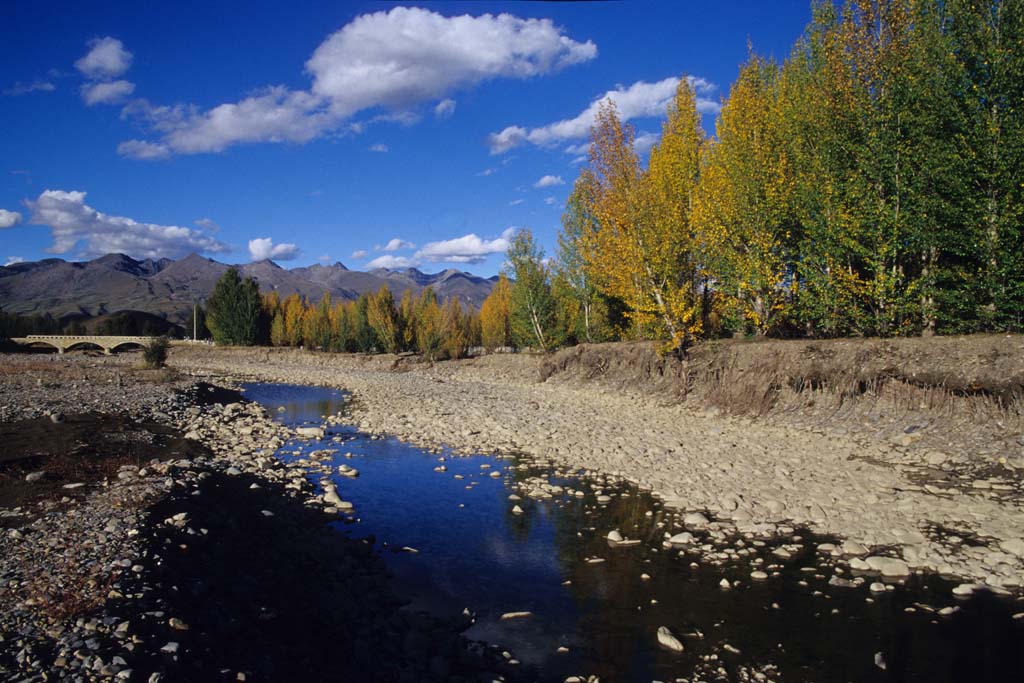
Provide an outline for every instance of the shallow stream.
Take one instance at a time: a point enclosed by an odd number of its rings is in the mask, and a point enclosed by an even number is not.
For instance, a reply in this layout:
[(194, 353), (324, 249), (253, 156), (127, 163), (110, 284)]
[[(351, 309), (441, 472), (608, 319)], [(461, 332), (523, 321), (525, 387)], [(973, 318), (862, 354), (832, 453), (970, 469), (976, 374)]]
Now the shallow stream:
[[(287, 461), (325, 448), (336, 452), (322, 463), (357, 468), (359, 477), (332, 476), (342, 498), (356, 506), (349, 518), (334, 523), (340, 533), (374, 538), (395, 579), (395, 589), (415, 608), (449, 616), (466, 608), (477, 616), (466, 637), (500, 645), (536, 680), (562, 681), (571, 676), (599, 676), (601, 681), (744, 680), (805, 681), (1024, 681), (1024, 619), (1011, 618), (1024, 605), (982, 593), (966, 601), (953, 599), (948, 580), (918, 577), (882, 593), (869, 592), (872, 576), (856, 587), (838, 585), (855, 578), (816, 546), (833, 541), (796, 529), (787, 537), (756, 543), (738, 536), (715, 539), (696, 531), (697, 544), (710, 544), (707, 550), (662, 547), (665, 534), (683, 531), (679, 516), (634, 486), (561, 471), (529, 460), (434, 453), (388, 438), (374, 438), (347, 426), (331, 427), (323, 440), (289, 442), (278, 454)], [(277, 384), (248, 384), (244, 393), (289, 425), (323, 425), (324, 417), (344, 410), (346, 398), (340, 390)], [(544, 501), (525, 496), (534, 476), (567, 490)], [(686, 646), (681, 654), (660, 648), (655, 633), (666, 625)], [(613, 529), (640, 544), (611, 547), (605, 537)], [(752, 569), (765, 569), (767, 580), (751, 580)], [(529, 616), (502, 620), (503, 613), (530, 612)], [(939, 616), (938, 609), (959, 607), (952, 615)], [(608, 503), (597, 503), (597, 493), (610, 497)]]

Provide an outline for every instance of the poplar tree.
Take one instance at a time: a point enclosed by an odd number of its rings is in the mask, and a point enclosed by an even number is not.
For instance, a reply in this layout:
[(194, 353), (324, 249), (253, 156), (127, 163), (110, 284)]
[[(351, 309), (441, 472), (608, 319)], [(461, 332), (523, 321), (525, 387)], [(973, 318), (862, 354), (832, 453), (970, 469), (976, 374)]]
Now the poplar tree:
[(491, 292), (482, 304), (480, 314), (482, 344), (489, 351), (512, 346), (511, 317), (511, 285), (506, 274), (501, 273)]
[(535, 346), (543, 351), (551, 349), (555, 310), (548, 271), (542, 248), (537, 244), (529, 230), (521, 228), (513, 237), (506, 253), (509, 275), (513, 281), (510, 294), (510, 316), (513, 340), (520, 346)]

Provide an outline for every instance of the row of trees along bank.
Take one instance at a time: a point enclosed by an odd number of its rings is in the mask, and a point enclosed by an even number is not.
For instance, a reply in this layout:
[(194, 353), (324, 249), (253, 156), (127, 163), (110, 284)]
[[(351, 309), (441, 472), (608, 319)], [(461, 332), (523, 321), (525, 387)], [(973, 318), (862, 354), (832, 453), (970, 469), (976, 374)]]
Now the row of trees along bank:
[(1024, 3), (1020, 0), (853, 0), (838, 9), (830, 1), (815, 5), (812, 22), (783, 64), (751, 53), (722, 105), (714, 139), (702, 132), (692, 84), (683, 78), (646, 167), (634, 149), (634, 130), (620, 120), (613, 103), (602, 104), (592, 131), (589, 160), (575, 184), (563, 222), (562, 245), (572, 256), (559, 259), (582, 306), (613, 298), (624, 304), (629, 336), (668, 338), (679, 348), (697, 338), (741, 331), (763, 334), (817, 336), (930, 334), (1023, 329), (1024, 317)]
[(461, 357), (469, 347), (527, 346), (545, 350), (577, 342), (643, 338), (667, 340), (669, 349), (682, 349), (697, 339), (738, 334), (823, 337), (1022, 331), (1024, 321), (1024, 0), (850, 0), (840, 7), (826, 1), (814, 6), (812, 21), (783, 63), (751, 53), (723, 102), (713, 138), (704, 134), (692, 84), (684, 77), (669, 107), (661, 136), (645, 163), (635, 150), (635, 131), (620, 119), (613, 103), (602, 103), (591, 132), (589, 155), (567, 201), (556, 255), (549, 261), (528, 230), (516, 234), (507, 253), (507, 270), (478, 314), (426, 291), (415, 300), (407, 292), (398, 305), (386, 289), (353, 302), (309, 304), (296, 297), (260, 299), (255, 283), (241, 283), (250, 312), (235, 322), (248, 330), (241, 338), (220, 330), (219, 306), (211, 299), (210, 327), (216, 337), (234, 343), (302, 344), (341, 351), (419, 351), (430, 357)]

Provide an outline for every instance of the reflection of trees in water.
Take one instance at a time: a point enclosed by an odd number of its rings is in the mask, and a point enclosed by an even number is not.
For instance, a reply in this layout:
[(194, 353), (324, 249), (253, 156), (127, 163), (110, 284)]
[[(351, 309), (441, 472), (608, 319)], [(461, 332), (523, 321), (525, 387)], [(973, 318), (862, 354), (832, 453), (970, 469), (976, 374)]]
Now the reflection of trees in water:
[[(928, 681), (995, 680), (1008, 671), (1022, 671), (1021, 639), (1006, 607), (934, 624), (924, 611), (903, 612), (921, 599), (948, 602), (949, 585), (937, 586), (930, 596), (918, 585), (866, 602), (865, 588), (832, 588), (826, 584), (834, 569), (820, 564), (813, 548), (829, 539), (817, 538), (800, 528), (804, 550), (786, 562), (770, 554), (775, 542), (719, 567), (694, 553), (678, 557), (679, 550), (660, 548), (664, 532), (677, 530), (670, 522), (660, 529), (657, 522), (673, 519), (655, 499), (631, 486), (604, 486), (605, 492), (615, 492), (610, 503), (597, 506), (590, 482), (552, 481), (587, 491), (583, 500), (560, 496), (545, 502), (530, 501), (522, 517), (509, 514), (511, 527), (525, 539), (541, 514), (551, 518), (556, 554), (563, 576), (572, 582), (566, 589), (578, 607), (577, 635), (587, 651), (576, 651), (580, 673), (595, 674), (606, 680), (641, 680), (654, 677), (690, 676), (702, 664), (700, 656), (717, 652), (720, 659), (712, 666), (723, 666), (734, 679), (739, 666), (778, 665), (785, 680), (847, 681), (876, 679), (874, 652), (883, 652), (893, 681), (922, 677)], [(664, 652), (655, 643), (657, 627), (668, 626), (686, 643), (685, 654)], [(783, 566), (781, 576), (757, 583), (749, 578), (754, 557)], [(609, 547), (605, 537), (612, 528), (643, 543), (635, 547)], [(742, 586), (725, 592), (717, 584), (725, 576)], [(739, 656), (721, 651), (724, 642), (741, 649)], [(603, 563), (587, 564), (587, 557), (605, 558)], [(640, 573), (649, 573), (650, 581), (640, 580)], [(816, 572), (800, 571), (805, 567), (816, 567)]]

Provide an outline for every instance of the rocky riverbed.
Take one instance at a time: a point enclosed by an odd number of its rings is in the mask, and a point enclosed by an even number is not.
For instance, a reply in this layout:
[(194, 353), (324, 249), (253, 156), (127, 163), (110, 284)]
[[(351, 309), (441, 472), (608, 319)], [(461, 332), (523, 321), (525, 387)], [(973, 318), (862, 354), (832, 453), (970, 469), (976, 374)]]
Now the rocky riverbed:
[(540, 360), (524, 356), (494, 356), (455, 363), (412, 364), (394, 360), (286, 351), (214, 349), (176, 349), (171, 362), (181, 370), (231, 377), (341, 387), (354, 392), (354, 422), (363, 430), (394, 435), (425, 446), (444, 444), (467, 451), (518, 452), (566, 466), (624, 478), (652, 491), (668, 505), (682, 511), (709, 515), (721, 526), (752, 537), (776, 535), (780, 527), (802, 526), (844, 540), (830, 551), (853, 568), (897, 579), (915, 572), (932, 572), (960, 579), (962, 595), (983, 587), (998, 592), (1019, 593), (1024, 584), (1024, 515), (1021, 510), (1024, 457), (1019, 453), (984, 458), (960, 447), (920, 447), (915, 427), (884, 438), (837, 429), (801, 426), (788, 421), (734, 417), (702, 407), (594, 386), (539, 381)]
[[(371, 540), (347, 537), (326, 526), (344, 508), (307, 479), (310, 463), (282, 463), (273, 451), (295, 433), (272, 420), (257, 404), (244, 403), (221, 390), (175, 374), (136, 372), (130, 356), (112, 359), (77, 356), (55, 359), (21, 356), (3, 358), (6, 367), (19, 369), (0, 382), (5, 431), (11, 435), (49, 421), (55, 432), (69, 424), (88, 425), (116, 413), (118, 430), (96, 429), (91, 440), (40, 435), (34, 445), (23, 443), (5, 452), (0, 476), (17, 503), (0, 510), (0, 675), (4, 680), (139, 681), (365, 680), (369, 681), (474, 680), (482, 674), (516, 681), (517, 673), (496, 650), (471, 643), (460, 635), (472, 616), (444, 619), (401, 609)], [(144, 445), (107, 450), (99, 443), (114, 438)], [(69, 459), (90, 463), (88, 467), (55, 467)]]

